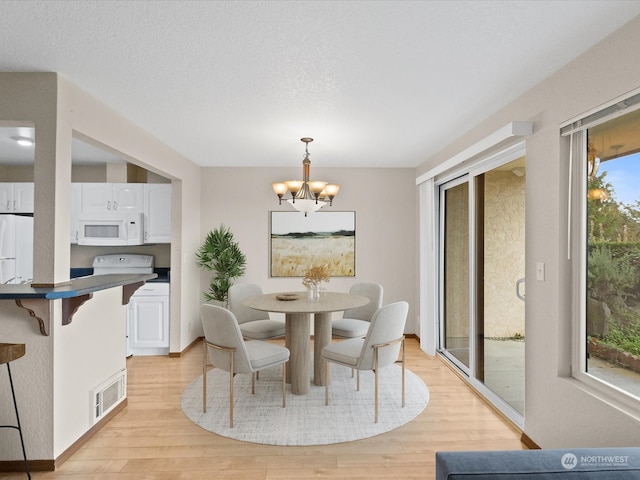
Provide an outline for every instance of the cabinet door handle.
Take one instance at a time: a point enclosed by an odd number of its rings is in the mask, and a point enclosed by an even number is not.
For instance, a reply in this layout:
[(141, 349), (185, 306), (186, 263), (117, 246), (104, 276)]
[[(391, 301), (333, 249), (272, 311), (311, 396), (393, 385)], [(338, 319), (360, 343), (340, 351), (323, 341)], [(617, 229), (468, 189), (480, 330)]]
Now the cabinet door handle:
[(117, 210), (118, 209), (118, 205), (116, 201), (113, 202), (114, 210)]
[(16, 200), (14, 200), (13, 203), (13, 209), (15, 212), (16, 208)]
[(107, 209), (110, 210), (111, 210), (111, 201), (107, 201)]
[(9, 211), (11, 210), (11, 202), (9, 199), (7, 202), (6, 210)]

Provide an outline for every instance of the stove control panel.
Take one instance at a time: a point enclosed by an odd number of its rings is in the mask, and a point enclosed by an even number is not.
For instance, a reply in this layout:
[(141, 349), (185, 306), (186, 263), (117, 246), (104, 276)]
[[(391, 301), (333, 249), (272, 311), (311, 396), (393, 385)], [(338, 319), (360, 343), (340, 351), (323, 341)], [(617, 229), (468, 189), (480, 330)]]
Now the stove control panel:
[(115, 268), (120, 269), (124, 267), (129, 267), (134, 269), (145, 268), (153, 268), (153, 255), (129, 254), (110, 254), (108, 255), (100, 255), (95, 257), (93, 263), (93, 267), (102, 269)]

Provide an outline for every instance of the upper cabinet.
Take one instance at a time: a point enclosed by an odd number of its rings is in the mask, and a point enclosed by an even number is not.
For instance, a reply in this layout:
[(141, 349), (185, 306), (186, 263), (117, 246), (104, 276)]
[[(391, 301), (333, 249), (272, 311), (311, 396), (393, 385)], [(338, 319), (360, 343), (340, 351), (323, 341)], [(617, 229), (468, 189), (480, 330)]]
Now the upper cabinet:
[(171, 184), (144, 184), (144, 243), (171, 243)]
[(85, 213), (92, 212), (143, 211), (143, 184), (129, 183), (82, 183), (82, 190), (81, 211)]
[(78, 243), (79, 230), (79, 218), (84, 213), (112, 213), (134, 211), (143, 213), (144, 244), (171, 243), (171, 184), (113, 183), (71, 183), (70, 241), (73, 245)]
[(0, 183), (0, 213), (34, 213), (34, 183), (30, 182), (18, 182), (16, 183)]

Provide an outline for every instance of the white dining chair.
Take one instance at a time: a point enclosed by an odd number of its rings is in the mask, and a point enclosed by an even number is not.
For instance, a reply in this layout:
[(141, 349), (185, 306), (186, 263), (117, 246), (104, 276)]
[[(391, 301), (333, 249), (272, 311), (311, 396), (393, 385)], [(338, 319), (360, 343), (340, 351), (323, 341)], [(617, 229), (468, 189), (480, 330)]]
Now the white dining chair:
[(207, 357), (213, 366), (229, 372), (229, 417), (230, 427), (233, 427), (234, 378), (236, 374), (252, 374), (252, 394), (255, 394), (256, 373), (260, 370), (282, 364), (282, 407), (286, 407), (286, 363), (289, 359), (290, 353), (287, 348), (267, 342), (256, 340), (248, 341), (244, 340), (235, 315), (227, 309), (209, 304), (203, 304), (201, 308), (201, 317), (205, 337), (203, 341), (203, 413), (206, 413), (207, 401)]
[(357, 390), (360, 390), (360, 370), (372, 370), (375, 375), (374, 395), (375, 413), (374, 422), (378, 423), (378, 400), (379, 370), (398, 361), (399, 354), (402, 371), (402, 407), (405, 407), (405, 370), (404, 329), (408, 312), (408, 302), (401, 301), (380, 307), (373, 316), (369, 325), (369, 330), (364, 338), (355, 338), (333, 343), (323, 348), (320, 354), (325, 362), (325, 405), (329, 405), (329, 386), (330, 380), (329, 363), (335, 363), (357, 370)]
[(338, 337), (349, 338), (364, 337), (367, 333), (372, 316), (382, 305), (383, 297), (383, 288), (379, 283), (365, 282), (361, 282), (353, 285), (350, 289), (350, 294), (360, 295), (369, 298), (370, 302), (363, 306), (344, 311), (342, 318), (332, 320), (332, 335)]
[(285, 335), (285, 324), (284, 320), (275, 320), (270, 318), (268, 312), (260, 311), (244, 306), (243, 302), (246, 298), (263, 294), (261, 287), (253, 283), (239, 283), (231, 286), (228, 291), (228, 296), (229, 308), (234, 314), (239, 324), (243, 336), (248, 339), (255, 340), (263, 340), (282, 337)]

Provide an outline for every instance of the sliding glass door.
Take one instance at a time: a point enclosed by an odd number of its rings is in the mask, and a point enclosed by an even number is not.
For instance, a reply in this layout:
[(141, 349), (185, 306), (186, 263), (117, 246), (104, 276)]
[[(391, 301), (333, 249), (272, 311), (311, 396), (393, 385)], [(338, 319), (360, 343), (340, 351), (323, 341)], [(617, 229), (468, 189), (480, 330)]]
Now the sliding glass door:
[(439, 307), (441, 331), (440, 342), (441, 352), (468, 376), (472, 384), (506, 414), (519, 423), (524, 413), (524, 358), (525, 336), (524, 308), (525, 242), (525, 161), (522, 150), (500, 160), (472, 168), (464, 175), (440, 185), (439, 195), (440, 287)]
[(465, 177), (442, 186), (441, 193), (441, 217), (442, 221), (441, 254), (441, 286), (441, 300), (443, 319), (443, 345), (445, 350), (459, 366), (465, 370), (470, 367), (470, 345), (469, 338), (470, 334), (469, 311), (469, 187)]
[(525, 307), (524, 298), (525, 252), (525, 163), (524, 157), (488, 171), (476, 177), (476, 218), (477, 282), (478, 300), (477, 304), (478, 348), (476, 373), (478, 378), (488, 389), (520, 414), (524, 414)]

